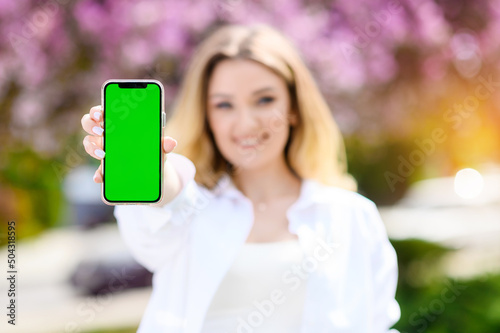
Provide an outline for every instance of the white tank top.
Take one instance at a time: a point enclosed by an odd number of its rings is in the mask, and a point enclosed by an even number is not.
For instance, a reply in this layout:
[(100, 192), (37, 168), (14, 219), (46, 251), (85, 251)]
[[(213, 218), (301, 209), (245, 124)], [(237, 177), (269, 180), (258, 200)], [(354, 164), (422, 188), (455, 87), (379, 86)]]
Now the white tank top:
[(245, 243), (232, 266), (222, 281), (209, 307), (201, 333), (299, 333), (305, 297), (307, 273), (302, 268), (303, 253), (297, 240), (262, 243)]

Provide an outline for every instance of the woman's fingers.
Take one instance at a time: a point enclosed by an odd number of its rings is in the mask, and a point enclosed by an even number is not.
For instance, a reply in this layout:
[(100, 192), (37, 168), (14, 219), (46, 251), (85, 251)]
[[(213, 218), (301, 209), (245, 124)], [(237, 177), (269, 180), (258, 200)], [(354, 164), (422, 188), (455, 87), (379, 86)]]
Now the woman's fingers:
[(174, 139), (168, 136), (166, 137), (164, 137), (162, 141), (162, 145), (164, 153), (169, 153), (176, 147), (177, 143), (178, 142)]
[(101, 125), (102, 119), (102, 111), (101, 106), (95, 106), (90, 109), (90, 112), (84, 115), (81, 120), (82, 126), (85, 131), (91, 135), (98, 136), (102, 137), (103, 129)]
[[(93, 157), (102, 161), (105, 155), (103, 148), (103, 129), (101, 125), (103, 117), (102, 107), (99, 105), (91, 108), (89, 112), (82, 117), (81, 121), (83, 129), (91, 135), (85, 136), (83, 142), (86, 152)], [(171, 152), (177, 145), (177, 141), (169, 136), (162, 138), (162, 150), (167, 154)], [(102, 163), (96, 171), (93, 178), (94, 182), (99, 183), (103, 183)]]
[(90, 134), (85, 137), (83, 141), (83, 144), (87, 153), (93, 157), (97, 159), (102, 159), (105, 154), (103, 150), (103, 128), (101, 127), (102, 115), (102, 109), (100, 105), (91, 108), (89, 112), (83, 116), (81, 120), (82, 126), (85, 131)]
[(101, 105), (97, 105), (97, 106), (92, 107), (89, 112), (90, 117), (96, 121), (99, 122), (101, 122), (103, 118), (102, 111), (102, 107)]
[(83, 144), (87, 153), (93, 157), (97, 159), (102, 160), (103, 157), (104, 159), (105, 153), (102, 147), (102, 139), (101, 137), (97, 137), (90, 135), (86, 135), (83, 141)]
[[(86, 137), (89, 142), (97, 146), (98, 148), (103, 149), (103, 137), (100, 137), (91, 135), (87, 135)], [(85, 142), (86, 141), (84, 137), (84, 144)]]
[(96, 171), (93, 178), (94, 182), (98, 183), (102, 183), (103, 182), (102, 167), (102, 163)]

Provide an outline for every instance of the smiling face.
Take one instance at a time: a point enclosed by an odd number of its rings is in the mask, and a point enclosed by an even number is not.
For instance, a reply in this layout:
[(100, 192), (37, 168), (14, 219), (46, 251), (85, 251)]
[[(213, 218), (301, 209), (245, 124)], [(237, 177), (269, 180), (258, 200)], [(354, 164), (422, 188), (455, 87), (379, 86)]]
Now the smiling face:
[(289, 136), (290, 119), (295, 125), (295, 118), (290, 117), (290, 98), (286, 83), (282, 78), (264, 66), (251, 60), (235, 59), (227, 59), (218, 63), (215, 67), (208, 83), (207, 118), (217, 146), (222, 155), (236, 168), (250, 169), (263, 168), (284, 161), (284, 149)]

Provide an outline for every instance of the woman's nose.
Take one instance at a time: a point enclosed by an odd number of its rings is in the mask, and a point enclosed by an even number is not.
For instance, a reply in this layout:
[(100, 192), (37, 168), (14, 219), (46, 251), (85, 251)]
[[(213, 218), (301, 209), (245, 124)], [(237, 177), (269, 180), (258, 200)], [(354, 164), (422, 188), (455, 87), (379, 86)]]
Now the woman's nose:
[(244, 108), (237, 111), (236, 123), (235, 125), (239, 129), (245, 132), (248, 130), (254, 129), (258, 127), (259, 126), (259, 122), (257, 118), (250, 108)]

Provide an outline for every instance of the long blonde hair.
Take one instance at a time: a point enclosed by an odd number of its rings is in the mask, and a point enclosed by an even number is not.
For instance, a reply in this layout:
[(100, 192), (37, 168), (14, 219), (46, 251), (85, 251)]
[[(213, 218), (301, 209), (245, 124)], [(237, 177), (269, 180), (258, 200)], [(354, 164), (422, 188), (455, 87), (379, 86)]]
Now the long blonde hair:
[(183, 81), (166, 126), (166, 134), (176, 139), (178, 144), (174, 151), (190, 159), (196, 167), (195, 182), (212, 189), (224, 173), (230, 173), (229, 164), (218, 150), (207, 122), (206, 111), (206, 99), (209, 79), (215, 65), (221, 60), (238, 58), (256, 61), (273, 71), (285, 80), (289, 90), (292, 109), (298, 111), (298, 123), (291, 130), (290, 135), (285, 151), (288, 165), (295, 174), (302, 178), (310, 178), (327, 185), (356, 190), (356, 182), (347, 172), (347, 164), (344, 143), (339, 129), (310, 72), (302, 60), (300, 54), (290, 40), (273, 28), (264, 24), (246, 25), (235, 25), (231, 24), (220, 27), (204, 40), (194, 53)]

